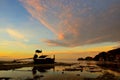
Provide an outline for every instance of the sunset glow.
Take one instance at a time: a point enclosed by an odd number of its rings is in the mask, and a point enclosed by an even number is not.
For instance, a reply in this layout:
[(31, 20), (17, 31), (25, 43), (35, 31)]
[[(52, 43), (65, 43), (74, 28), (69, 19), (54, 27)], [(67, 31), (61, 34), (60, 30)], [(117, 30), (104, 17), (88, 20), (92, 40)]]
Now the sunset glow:
[(43, 50), (43, 54), (51, 54), (49, 55), (55, 54), (57, 59), (76, 59), (79, 57), (83, 57), (90, 56), (94, 57), (97, 54), (102, 51), (107, 51), (116, 48), (120, 47), (120, 4), (120, 0), (0, 0), (0, 59), (7, 58), (13, 58), (11, 59), (19, 58), (23, 58), (32, 57), (35, 52), (36, 49), (41, 49)]

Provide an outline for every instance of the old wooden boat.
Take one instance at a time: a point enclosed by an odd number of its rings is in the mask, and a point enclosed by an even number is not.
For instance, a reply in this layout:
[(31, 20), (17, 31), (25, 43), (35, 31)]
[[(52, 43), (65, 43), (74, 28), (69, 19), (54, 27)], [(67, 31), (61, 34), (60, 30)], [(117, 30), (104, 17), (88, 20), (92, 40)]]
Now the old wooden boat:
[(55, 62), (55, 55), (53, 55), (53, 58), (49, 57), (49, 55), (43, 55), (43, 54), (39, 56), (38, 57), (38, 53), (42, 53), (42, 50), (36, 50), (33, 58), (34, 62), (34, 64), (54, 64)]

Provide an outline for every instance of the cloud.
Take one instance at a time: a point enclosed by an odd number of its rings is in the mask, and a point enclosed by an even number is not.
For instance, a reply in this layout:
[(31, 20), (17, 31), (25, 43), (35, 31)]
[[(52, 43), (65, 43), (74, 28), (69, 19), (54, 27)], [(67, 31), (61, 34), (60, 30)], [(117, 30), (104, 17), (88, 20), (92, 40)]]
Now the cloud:
[(16, 30), (15, 29), (7, 28), (6, 31), (10, 36), (16, 39), (24, 39), (25, 41), (25, 36)]
[(8, 34), (10, 37), (14, 39), (15, 40), (10, 41), (12, 40), (7, 41), (9, 40), (3, 40), (5, 39), (1, 40), (2, 43), (0, 45), (5, 46), (12, 46), (10, 47), (15, 46), (23, 48), (28, 48), (29, 46), (25, 43), (29, 41), (30, 40), (26, 39), (25, 35), (24, 35), (17, 30), (12, 28), (6, 28), (8, 29), (4, 29)]
[(2, 47), (6, 47), (10, 46), (12, 48), (13, 47), (17, 48), (16, 47), (22, 48), (26, 48), (30, 47), (22, 42), (18, 41), (11, 41), (5, 40), (1, 40), (1, 42), (0, 46)]
[(120, 12), (119, 8), (120, 8), (119, 2), (120, 4), (119, 0), (114, 1), (112, 0), (108, 1), (108, 2), (106, 1), (103, 3), (104, 0), (100, 1), (96, 1), (96, 0), (91, 1), (87, 0), (86, 2), (78, 0), (73, 1), (71, 0), (49, 0), (20, 0), (20, 1), (24, 6), (26, 10), (30, 13), (32, 17), (36, 19), (46, 27), (52, 31), (57, 37), (56, 39), (51, 40), (45, 39), (44, 42), (52, 46), (60, 46), (73, 47), (82, 45), (98, 43), (107, 42), (115, 42), (120, 40), (119, 34), (120, 34), (120, 18), (119, 16)]

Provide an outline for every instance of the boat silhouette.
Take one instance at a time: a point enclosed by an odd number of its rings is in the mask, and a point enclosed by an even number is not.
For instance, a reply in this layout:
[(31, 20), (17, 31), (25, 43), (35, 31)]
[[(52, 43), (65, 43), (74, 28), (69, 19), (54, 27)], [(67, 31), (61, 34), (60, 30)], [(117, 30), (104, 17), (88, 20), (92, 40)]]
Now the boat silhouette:
[(54, 64), (55, 62), (55, 55), (53, 55), (53, 58), (47, 56), (50, 56), (48, 55), (43, 55), (43, 54), (39, 56), (38, 57), (38, 53), (42, 53), (42, 50), (36, 50), (33, 58), (34, 62), (34, 64)]

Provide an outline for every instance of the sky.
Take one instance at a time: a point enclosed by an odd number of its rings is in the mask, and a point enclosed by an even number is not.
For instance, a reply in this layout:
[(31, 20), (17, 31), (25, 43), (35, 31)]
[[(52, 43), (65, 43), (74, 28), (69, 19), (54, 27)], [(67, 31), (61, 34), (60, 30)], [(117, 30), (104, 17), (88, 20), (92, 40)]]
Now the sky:
[(32, 57), (35, 52), (36, 49), (40, 49), (43, 50), (43, 54), (48, 54), (50, 55), (55, 54), (58, 59), (76, 59), (80, 57), (92, 56), (93, 57), (100, 52), (109, 50), (120, 47), (120, 36), (119, 38), (120, 32), (120, 0), (0, 0), (0, 57), (1, 59), (5, 59), (12, 58), (10, 59)]

